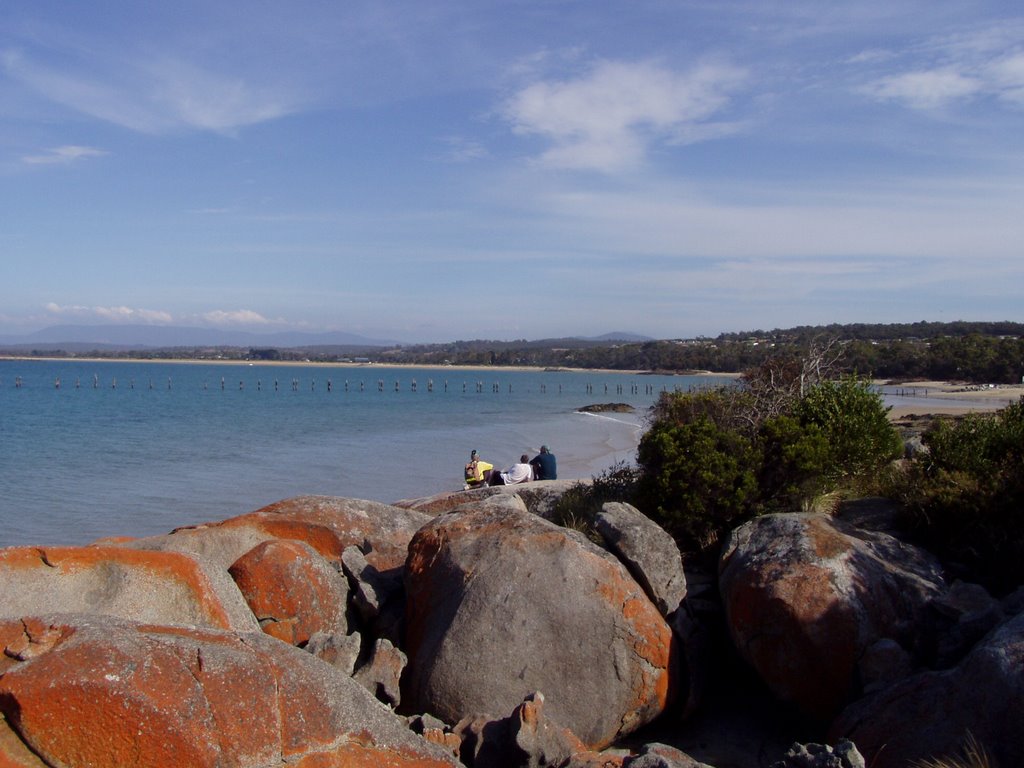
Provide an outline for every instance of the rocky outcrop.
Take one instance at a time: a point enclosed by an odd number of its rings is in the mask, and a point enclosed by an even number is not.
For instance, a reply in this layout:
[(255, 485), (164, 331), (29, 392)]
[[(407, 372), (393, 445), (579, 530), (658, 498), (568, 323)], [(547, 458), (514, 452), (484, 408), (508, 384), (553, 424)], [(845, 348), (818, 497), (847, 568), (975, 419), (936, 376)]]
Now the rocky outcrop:
[(303, 541), (333, 563), (338, 561), (347, 546), (357, 546), (378, 570), (385, 571), (403, 567), (409, 541), (416, 530), (430, 519), (429, 515), (373, 501), (320, 496), (301, 496), (271, 504), (256, 511), (222, 521), (178, 529), (166, 536), (149, 537), (128, 542), (124, 546), (139, 549), (171, 550), (202, 555), (226, 568), (259, 543), (271, 539)]
[[(673, 686), (675, 650), (669, 624), (623, 565), (605, 550), (526, 511), (520, 492), (505, 491), (462, 499), (462, 511), (435, 520), (418, 512), (354, 500), (300, 497), (218, 523), (186, 528), (148, 539), (107, 541), (102, 547), (0, 549), (0, 586), (4, 587), (0, 636), (0, 764), (13, 766), (170, 764), (263, 766), (460, 765), (459, 754), (478, 765), (502, 764), (532, 766), (623, 763), (616, 755), (592, 752), (664, 712)], [(405, 615), (420, 617), (414, 638), (434, 637), (450, 614), (426, 615), (454, 598), (465, 610), (445, 644), (456, 656), (415, 656), (425, 680), (444, 663), (472, 701), (408, 704), (402, 686), (410, 649), (423, 647), (405, 636)], [(419, 528), (423, 548), (458, 531), (445, 547), (451, 562), (473, 576), (460, 596), (442, 572), (426, 565), (426, 549), (408, 546)], [(659, 594), (657, 559), (634, 544), (621, 549), (653, 594)], [(391, 712), (398, 706), (433, 724), (415, 733)], [(496, 617), (518, 628), (488, 646)], [(552, 505), (558, 494), (547, 484), (548, 488), (530, 497)], [(414, 573), (415, 597), (407, 601), (406, 573)], [(441, 712), (449, 724), (429, 718), (427, 712)], [(513, 713), (495, 720), (492, 711)]]
[(349, 634), (318, 632), (312, 635), (306, 645), (305, 650), (320, 659), (343, 671), (347, 675), (353, 675), (362, 651), (362, 637), (357, 631)]
[(351, 585), (352, 606), (361, 623), (373, 636), (385, 638), (396, 644), (401, 644), (404, 631), (405, 596), (402, 570), (394, 569), (382, 573), (369, 563), (358, 547), (348, 547), (342, 554), (341, 566)]
[(604, 504), (596, 517), (595, 526), (611, 551), (623, 562), (664, 616), (668, 616), (675, 612), (686, 595), (686, 581), (681, 555), (672, 537), (662, 528), (629, 504), (615, 502)]
[(543, 691), (548, 714), (592, 747), (603, 747), (655, 718), (668, 705), (673, 664), (671, 631), (662, 616), (621, 564), (586, 540), (527, 513), (524, 506), (496, 498), (469, 509), (440, 516), (420, 530), (412, 540), (406, 569), (408, 670), (403, 683), (403, 703), (414, 711), (428, 711), (450, 722), (481, 712), (511, 710), (531, 691)]
[(0, 617), (17, 618), (42, 612), (85, 612), (124, 618), (156, 624), (201, 626), (246, 631), (258, 629), (253, 616), (227, 573), (204, 560), (172, 552), (145, 552), (106, 546), (90, 547), (19, 547), (0, 550)]
[(450, 512), (465, 505), (477, 503), (494, 496), (519, 496), (529, 512), (545, 519), (552, 520), (555, 504), (567, 490), (579, 485), (591, 485), (592, 479), (584, 480), (553, 480), (537, 481), (507, 486), (486, 487), (460, 491), (445, 492), (428, 497), (396, 501), (395, 505), (403, 508), (428, 514), (433, 516)]
[(839, 739), (835, 747), (824, 744), (796, 744), (787, 751), (782, 760), (772, 764), (771, 768), (865, 768), (865, 762), (863, 757), (851, 741), (844, 739)]
[(969, 734), (986, 750), (996, 766), (1024, 765), (1024, 660), (1024, 613), (1020, 613), (983, 640), (961, 663), (951, 670), (924, 672), (905, 679), (871, 697), (850, 705), (832, 725), (830, 731), (833, 738), (847, 737), (855, 743), (873, 768), (903, 768), (912, 761), (959, 755)]
[(544, 712), (544, 697), (541, 692), (530, 693), (507, 718), (493, 719), (486, 715), (470, 716), (462, 719), (453, 729), (460, 742), (460, 758), (470, 768), (519, 768), (524, 765), (533, 768), (560, 768), (572, 755), (586, 751), (586, 747), (572, 732), (547, 718)]
[(348, 593), (347, 582), (319, 553), (303, 542), (283, 540), (268, 540), (258, 545), (237, 560), (228, 570), (264, 632), (292, 645), (304, 646), (315, 632), (347, 634), (346, 612)]
[[(850, 736), (876, 768), (903, 767), (908, 760), (957, 753), (968, 731), (1003, 765), (1024, 764), (1024, 742), (1019, 733), (1024, 697), (1024, 587), (998, 602), (976, 584), (945, 584), (933, 558), (899, 541), (891, 505), (875, 500), (840, 508), (841, 519), (820, 515), (774, 515), (757, 519), (730, 534), (719, 562), (719, 579), (706, 561), (690, 558), (684, 577), (679, 552), (667, 534), (629, 505), (606, 504), (596, 523), (606, 549), (529, 511), (555, 505), (552, 483), (459, 493), (459, 506), (438, 517), (371, 502), (300, 496), (233, 519), (146, 539), (83, 547), (0, 548), (0, 765), (24, 768), (95, 765), (380, 766), (522, 766), (530, 768), (692, 768), (745, 768), (749, 765), (859, 767), (857, 750), (836, 740)], [(655, 719), (656, 737), (647, 744), (637, 730)], [(795, 710), (793, 701), (818, 720), (801, 719), (794, 733)], [(844, 706), (824, 746), (826, 718)]]
[(885, 534), (858, 529), (822, 514), (778, 514), (757, 518), (729, 534), (720, 559), (720, 587), (730, 633), (739, 653), (780, 698), (796, 704), (813, 717), (827, 722), (859, 693), (859, 664), (867, 648), (887, 637), (913, 656), (923, 651), (919, 628), (926, 623), (929, 602), (946, 588), (937, 562), (926, 553)]
[(106, 617), (61, 615), (0, 622), (0, 710), (26, 746), (47, 765), (107, 767), (140, 766), (271, 766), (285, 763), (312, 766), (458, 766), (451, 754), (408, 731), (403, 720), (378, 703), (358, 684), (306, 653), (262, 634), (139, 624)]
[(369, 691), (379, 700), (392, 707), (397, 707), (401, 702), (400, 680), (407, 663), (405, 654), (386, 639), (380, 638), (373, 645), (369, 658), (354, 671), (353, 678)]
[(644, 745), (637, 756), (626, 758), (623, 763), (623, 768), (712, 768), (697, 761), (684, 752), (665, 744), (654, 743)]
[[(300, 496), (227, 521), (175, 531), (167, 535), (80, 548), (24, 548), (0, 550), (0, 615), (25, 628), (5, 647), (6, 658), (29, 662), (57, 636), (63, 648), (72, 636), (98, 642), (104, 625), (117, 645), (95, 651), (107, 661), (93, 666), (109, 678), (70, 680), (93, 692), (127, 678), (141, 682), (136, 670), (147, 666), (162, 680), (182, 671), (175, 693), (156, 692), (163, 710), (147, 704), (142, 691), (112, 689), (110, 696), (146, 713), (151, 731), (140, 726), (140, 739), (159, 739), (159, 731), (182, 732), (189, 743), (167, 742), (188, 759), (160, 763), (160, 751), (154, 747), (154, 764), (277, 765), (282, 758), (223, 756), (241, 746), (201, 753), (203, 743), (219, 744), (209, 732), (194, 736), (177, 719), (227, 718), (231, 728), (237, 715), (223, 703), (204, 702), (202, 696), (182, 693), (189, 678), (228, 654), (225, 648), (258, 650), (254, 657), (223, 673), (226, 683), (248, 685), (247, 675), (258, 677), (258, 686), (285, 689), (297, 662), (311, 680), (296, 685), (307, 688), (300, 703), (297, 688), (277, 702), (258, 699), (244, 705), (276, 713), (279, 707), (291, 708), (300, 721), (314, 723), (322, 715), (301, 711), (306, 706), (330, 708), (344, 701), (344, 690), (359, 690), (355, 702), (388, 712), (367, 690), (391, 705), (399, 700), (399, 678), (406, 659), (400, 649), (371, 633), (381, 624), (378, 616), (366, 635), (362, 612), (353, 603), (340, 558), (346, 547), (357, 553), (364, 568), (356, 582), (362, 589), (373, 574), (402, 592), (401, 570), (409, 538), (428, 517), (375, 502)], [(0, 695), (9, 706), (0, 725), (0, 764), (36, 765), (34, 741), (44, 737), (28, 728), (26, 702), (33, 702), (60, 739), (73, 736), (61, 732), (73, 728), (84, 741), (89, 727), (104, 730), (104, 720), (116, 717), (99, 710), (93, 725), (61, 721), (62, 689), (47, 680), (43, 670), (63, 670), (49, 661), (30, 676), (27, 664), (0, 669), (0, 681), (20, 686)], [(406, 730), (401, 733), (413, 750), (378, 750), (372, 737), (360, 732), (354, 704), (349, 737), (335, 727), (330, 750), (300, 731), (295, 761), (300, 765), (434, 765), (415, 751), (422, 739)], [(169, 641), (187, 635), (195, 641), (192, 663), (157, 664)], [(310, 647), (310, 652), (295, 650), (301, 660), (279, 669), (265, 662), (264, 643)], [(141, 749), (140, 743), (114, 730), (109, 764), (141, 765), (116, 751), (126, 744)], [(325, 692), (338, 701), (321, 703), (313, 678), (342, 678), (342, 687)], [(59, 625), (62, 629), (38, 629), (39, 617), (58, 611), (73, 618)], [(142, 629), (126, 630), (117, 621), (141, 622)], [(450, 750), (441, 750), (447, 757), (436, 764), (458, 764)], [(397, 602), (397, 614), (403, 614), (401, 595), (387, 594)], [(49, 762), (45, 764), (87, 765), (78, 760)], [(389, 728), (404, 721), (388, 714)], [(121, 647), (141, 642), (136, 654)], [(250, 699), (233, 689), (239, 703)], [(77, 755), (87, 748), (76, 745), (71, 750)], [(248, 730), (244, 717), (236, 727)]]

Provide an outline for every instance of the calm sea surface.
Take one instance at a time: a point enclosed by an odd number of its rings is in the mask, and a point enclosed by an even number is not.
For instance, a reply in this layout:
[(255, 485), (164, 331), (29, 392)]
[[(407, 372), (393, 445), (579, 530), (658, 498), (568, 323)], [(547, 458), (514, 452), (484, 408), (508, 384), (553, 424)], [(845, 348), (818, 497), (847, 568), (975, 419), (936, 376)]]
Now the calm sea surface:
[[(561, 478), (589, 477), (619, 461), (632, 462), (645, 411), (662, 390), (698, 388), (727, 381), (711, 377), (651, 376), (605, 373), (363, 367), (0, 360), (0, 546), (31, 544), (80, 544), (111, 535), (141, 536), (167, 532), (175, 527), (226, 518), (299, 494), (323, 494), (389, 502), (460, 488), (462, 468), (472, 448), (497, 466), (508, 467), (524, 452), (532, 457), (544, 442), (556, 453)], [(635, 406), (635, 414), (587, 415), (575, 411), (583, 405), (619, 401)]]

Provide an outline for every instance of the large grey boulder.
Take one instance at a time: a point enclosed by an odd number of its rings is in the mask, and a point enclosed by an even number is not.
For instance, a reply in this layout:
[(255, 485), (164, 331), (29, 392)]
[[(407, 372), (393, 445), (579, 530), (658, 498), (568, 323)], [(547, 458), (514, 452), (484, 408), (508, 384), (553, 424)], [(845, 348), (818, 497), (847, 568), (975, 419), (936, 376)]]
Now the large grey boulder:
[(665, 617), (675, 612), (686, 595), (686, 583), (681, 554), (673, 538), (660, 526), (631, 505), (618, 502), (611, 502), (603, 505), (595, 520), (596, 528), (610, 549), (627, 567)]
[(1024, 616), (1023, 612), (1000, 627), (974, 648), (960, 664), (951, 670), (924, 672), (902, 680), (876, 695), (857, 702), (846, 709), (830, 727), (830, 740), (845, 737), (855, 742), (872, 768), (904, 768), (915, 760), (958, 755), (968, 734), (974, 737), (998, 766), (1024, 766), (1024, 650)]
[(548, 714), (592, 747), (603, 747), (655, 718), (668, 705), (673, 658), (671, 629), (640, 587), (615, 558), (582, 537), (529, 514), (514, 497), (496, 497), (478, 505), (441, 516), (422, 528), (411, 541), (406, 573), (408, 667), (403, 682), (403, 707), (412, 712), (430, 712), (450, 723), (478, 713), (513, 710), (530, 692), (543, 692)]
[(948, 590), (931, 601), (935, 636), (932, 665), (938, 668), (952, 666), (959, 662), (970, 649), (991, 630), (1006, 620), (1006, 616), (1001, 605), (981, 585), (955, 581)]
[(929, 602), (945, 589), (941, 568), (933, 557), (886, 534), (858, 529), (822, 514), (777, 514), (757, 518), (730, 533), (720, 558), (720, 587), (729, 630), (739, 654), (748, 661), (777, 696), (796, 705), (813, 717), (827, 722), (859, 693), (859, 664), (867, 649), (882, 638), (891, 638), (912, 656), (922, 653), (920, 628), (929, 614)]

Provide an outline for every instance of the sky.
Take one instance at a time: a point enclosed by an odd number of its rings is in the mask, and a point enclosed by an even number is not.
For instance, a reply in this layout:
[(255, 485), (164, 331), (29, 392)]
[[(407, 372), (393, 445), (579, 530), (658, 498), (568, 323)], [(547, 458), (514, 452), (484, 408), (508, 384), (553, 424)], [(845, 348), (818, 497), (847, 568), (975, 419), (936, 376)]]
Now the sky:
[(342, 331), (407, 343), (478, 339), (533, 339), (627, 331), (657, 338), (684, 338), (809, 324), (1024, 319), (1024, 5), (983, 0), (757, 0), (569, 0), (123, 1), (5, 0), (0, 7), (0, 334), (23, 334), (53, 325), (111, 323), (201, 326), (254, 331)]

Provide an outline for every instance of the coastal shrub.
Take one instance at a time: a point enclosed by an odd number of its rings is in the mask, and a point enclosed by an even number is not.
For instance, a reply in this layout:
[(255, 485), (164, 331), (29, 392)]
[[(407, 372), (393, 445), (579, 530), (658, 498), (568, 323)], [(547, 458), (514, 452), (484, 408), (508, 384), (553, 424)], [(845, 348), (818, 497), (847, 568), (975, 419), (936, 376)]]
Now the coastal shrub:
[(822, 381), (807, 391), (796, 406), (797, 415), (802, 425), (818, 428), (829, 446), (828, 455), (823, 470), (825, 477), (834, 482), (856, 478), (870, 477), (902, 453), (902, 442), (898, 433), (889, 421), (881, 394), (872, 390), (870, 381), (854, 376), (845, 376), (839, 379)]
[(579, 531), (596, 541), (600, 542), (601, 538), (595, 527), (595, 520), (603, 505), (608, 502), (634, 503), (639, 469), (624, 462), (619, 462), (592, 478), (591, 484), (576, 483), (564, 492), (555, 503), (552, 512), (552, 521), (559, 525)]
[(654, 425), (673, 424), (689, 424), (703, 418), (723, 429), (738, 431), (751, 436), (757, 427), (751, 415), (755, 404), (748, 390), (734, 386), (721, 386), (692, 392), (662, 392), (657, 402), (652, 406), (648, 419)]
[(782, 415), (765, 421), (758, 435), (761, 460), (758, 475), (759, 492), (763, 511), (788, 511), (804, 508), (816, 497), (827, 489), (826, 471), (831, 459), (831, 450), (826, 436), (817, 424), (803, 424), (793, 416)]
[(971, 414), (955, 423), (937, 422), (921, 439), (928, 450), (915, 458), (905, 473), (897, 478), (892, 495), (903, 503), (904, 524), (963, 578), (980, 582), (995, 592), (1007, 592), (1024, 582), (1024, 400), (992, 414)]
[(798, 361), (783, 361), (776, 365), (762, 366), (744, 378), (743, 386), (725, 387), (693, 393), (663, 393), (651, 411), (650, 426), (638, 445), (638, 462), (642, 472), (637, 485), (637, 507), (672, 533), (685, 550), (703, 549), (717, 542), (723, 533), (760, 513), (806, 509), (821, 495), (866, 478), (874, 480), (882, 468), (903, 452), (900, 437), (888, 420), (882, 398), (867, 381), (850, 375), (836, 380), (821, 379), (821, 367)]
[(642, 473), (637, 485), (638, 507), (675, 537), (683, 549), (702, 550), (717, 542), (722, 535), (752, 516), (757, 495), (758, 451), (753, 442), (739, 431), (721, 426), (704, 413), (692, 421), (683, 423), (656, 421), (643, 436), (638, 447), (638, 460)]

